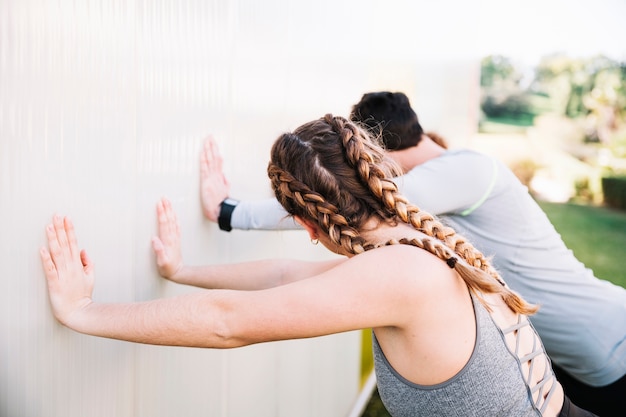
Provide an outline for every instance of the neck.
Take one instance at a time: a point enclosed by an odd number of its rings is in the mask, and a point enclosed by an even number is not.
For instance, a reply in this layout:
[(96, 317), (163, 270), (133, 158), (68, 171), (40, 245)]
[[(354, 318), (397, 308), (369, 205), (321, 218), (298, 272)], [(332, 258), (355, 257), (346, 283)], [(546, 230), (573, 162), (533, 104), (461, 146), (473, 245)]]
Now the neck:
[(362, 237), (369, 243), (385, 245), (391, 239), (399, 240), (403, 238), (411, 238), (420, 233), (412, 226), (400, 221), (395, 225), (391, 225), (378, 219), (371, 219), (366, 225), (361, 232)]
[(411, 170), (417, 166), (434, 158), (441, 156), (446, 150), (426, 135), (422, 135), (420, 142), (415, 146), (405, 149), (397, 151), (390, 151), (388, 155), (399, 164), (405, 173)]

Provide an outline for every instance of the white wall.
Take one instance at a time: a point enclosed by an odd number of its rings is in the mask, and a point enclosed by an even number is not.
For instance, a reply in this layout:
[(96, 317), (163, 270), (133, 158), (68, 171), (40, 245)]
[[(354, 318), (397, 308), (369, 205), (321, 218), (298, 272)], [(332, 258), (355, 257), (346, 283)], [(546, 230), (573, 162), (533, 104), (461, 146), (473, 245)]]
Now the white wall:
[(348, 413), (359, 391), (359, 332), (308, 340), (271, 343), (229, 351), (144, 346), (79, 335), (59, 325), (51, 316), (37, 249), (44, 244), (44, 228), (55, 212), (73, 217), (81, 244), (96, 262), (96, 300), (115, 302), (153, 299), (193, 290), (164, 281), (156, 272), (149, 242), (156, 229), (155, 204), (162, 195), (171, 198), (182, 222), (184, 256), (189, 263), (229, 262), (256, 258), (294, 256), (312, 260), (329, 256), (300, 232), (223, 232), (201, 217), (198, 195), (198, 152), (203, 138), (211, 132), (218, 136), (234, 196), (259, 198), (271, 196), (265, 173), (270, 144), (281, 132), (329, 112), (346, 115), (352, 105), (367, 91), (386, 89), (405, 91), (412, 99), (425, 127), (456, 135), (471, 132), (475, 119), (468, 107), (475, 102), (477, 60), (458, 52), (455, 46), (433, 47), (428, 24), (414, 25), (419, 11), (413, 2), (335, 1), (294, 2), (286, 0), (194, 1), (87, 0), (75, 1), (0, 0), (0, 417), (311, 416), (342, 416)]

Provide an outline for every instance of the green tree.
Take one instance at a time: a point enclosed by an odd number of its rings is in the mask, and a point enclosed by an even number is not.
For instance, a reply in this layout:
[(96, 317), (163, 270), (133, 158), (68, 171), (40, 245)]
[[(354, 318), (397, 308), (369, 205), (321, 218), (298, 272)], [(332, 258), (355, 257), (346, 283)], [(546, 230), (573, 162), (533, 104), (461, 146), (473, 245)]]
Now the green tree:
[(518, 85), (521, 75), (509, 58), (501, 55), (489, 55), (481, 60), (481, 87), (493, 87), (502, 86), (503, 84)]
[[(587, 115), (591, 110), (588, 104), (590, 94), (602, 85), (609, 74), (618, 74), (621, 70), (620, 64), (602, 55), (586, 58), (571, 58), (563, 54), (553, 54), (543, 58), (535, 70), (535, 77), (531, 88), (535, 91), (547, 94), (552, 100), (555, 111), (570, 118), (574, 118)], [(619, 83), (612, 82), (611, 90), (615, 90)]]
[(525, 90), (520, 87), (520, 82), (523, 74), (510, 58), (500, 55), (489, 55), (481, 60), (481, 88), (482, 92), (481, 103), (481, 109), (486, 118), (505, 120), (509, 122), (522, 122), (531, 124), (534, 116), (530, 110), (530, 103)]

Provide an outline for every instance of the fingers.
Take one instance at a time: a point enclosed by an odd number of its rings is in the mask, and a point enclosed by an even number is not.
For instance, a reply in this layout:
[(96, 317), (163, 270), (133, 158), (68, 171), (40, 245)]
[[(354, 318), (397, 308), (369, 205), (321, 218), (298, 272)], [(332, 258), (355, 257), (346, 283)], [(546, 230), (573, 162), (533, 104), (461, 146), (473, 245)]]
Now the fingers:
[(165, 236), (168, 225), (167, 221), (167, 217), (165, 213), (165, 209), (164, 205), (165, 203), (165, 199), (161, 199), (157, 204), (157, 224), (158, 234), (160, 237)]
[[(164, 245), (162, 241), (157, 237), (153, 237), (152, 241), (152, 245), (154, 252), (156, 256), (156, 263), (160, 273), (164, 274), (164, 273), (161, 269), (168, 265), (169, 261), (169, 257)], [(165, 276), (167, 273), (165, 272)]]
[(62, 217), (54, 215), (51, 224), (47, 225), (46, 229), (46, 233), (49, 249), (41, 248), (40, 254), (46, 275), (48, 279), (58, 278), (59, 272), (65, 271), (68, 267), (76, 258), (79, 253), (77, 246), (77, 241), (73, 224), (68, 217)]
[(157, 204), (157, 213), (159, 222), (163, 222), (165, 224), (168, 220), (170, 216), (171, 206), (171, 202), (166, 198), (162, 198)]
[(216, 141), (211, 137), (208, 141), (209, 145), (209, 150), (212, 157), (213, 166), (215, 171), (219, 171), (221, 174), (223, 163), (223, 159), (220, 154), (219, 151)]
[(56, 231), (54, 222), (46, 227), (46, 234), (48, 242), (49, 250), (46, 252), (50, 259), (53, 263), (56, 271), (61, 263), (59, 262), (62, 258), (63, 254), (62, 248)]
[(157, 204), (158, 220), (158, 236), (152, 237), (152, 247), (156, 256), (156, 261), (159, 272), (165, 278), (171, 279), (182, 266), (182, 259), (180, 251), (180, 228), (177, 217), (169, 200), (164, 198)]
[(207, 141), (205, 141), (203, 145), (203, 147), (200, 153), (200, 173), (202, 178), (206, 177), (208, 174), (208, 169), (207, 148)]
[(201, 177), (206, 178), (209, 174), (209, 168), (213, 159), (212, 147), (214, 143), (214, 140), (212, 136), (210, 136), (203, 142), (203, 147), (200, 154), (200, 167)]
[(69, 248), (68, 239), (63, 219), (59, 216), (54, 215), (53, 220), (53, 224), (56, 237), (60, 250), (64, 253), (69, 252)]
[(177, 217), (175, 212), (170, 201), (169, 200), (165, 200), (164, 205), (165, 215), (167, 219), (167, 221), (170, 227), (173, 232), (178, 233), (179, 231), (179, 227)]
[(47, 281), (51, 281), (58, 278), (56, 267), (51, 257), (50, 252), (45, 248), (43, 246), (40, 250), (40, 255), (42, 262), (42, 264)]
[(170, 201), (165, 198), (162, 198), (157, 205), (158, 233), (159, 239), (167, 243), (173, 240), (180, 234), (180, 229), (175, 211), (174, 211)]
[(64, 217), (63, 222), (64, 227), (69, 249), (72, 256), (79, 254), (76, 235), (75, 236), (75, 231), (74, 226), (72, 222), (68, 217)]
[(218, 145), (213, 136), (209, 136), (205, 141), (201, 153), (201, 173), (203, 176), (214, 175), (222, 175), (223, 159), (220, 154)]

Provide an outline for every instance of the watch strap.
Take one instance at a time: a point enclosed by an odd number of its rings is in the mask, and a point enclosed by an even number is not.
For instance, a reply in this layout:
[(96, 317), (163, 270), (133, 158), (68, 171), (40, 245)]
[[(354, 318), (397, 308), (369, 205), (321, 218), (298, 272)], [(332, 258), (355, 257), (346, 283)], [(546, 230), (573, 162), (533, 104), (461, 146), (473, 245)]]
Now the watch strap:
[(232, 231), (231, 220), (232, 214), (239, 201), (228, 198), (221, 202), (218, 218), (218, 225), (221, 230), (226, 231)]

